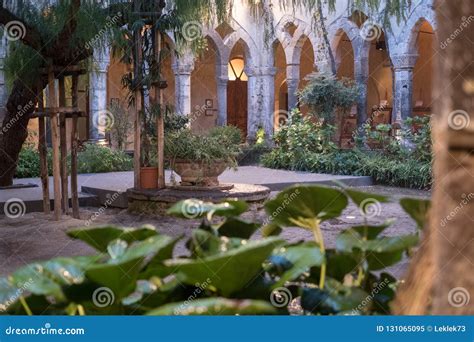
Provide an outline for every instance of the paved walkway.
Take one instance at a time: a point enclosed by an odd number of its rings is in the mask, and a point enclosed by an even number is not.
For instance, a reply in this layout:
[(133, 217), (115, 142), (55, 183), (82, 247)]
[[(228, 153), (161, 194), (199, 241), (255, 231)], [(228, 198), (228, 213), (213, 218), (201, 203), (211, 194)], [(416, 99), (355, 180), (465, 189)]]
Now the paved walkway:
[[(239, 167), (237, 171), (232, 170), (228, 170), (222, 174), (219, 180), (224, 183), (248, 183), (262, 185), (269, 187), (273, 191), (279, 191), (289, 186), (296, 184), (330, 184), (336, 180), (340, 181), (352, 186), (362, 186), (371, 185), (373, 181), (368, 177), (338, 176), (303, 172), (280, 170), (276, 170), (254, 166)], [(95, 195), (102, 197), (111, 192), (124, 193), (128, 189), (133, 187), (133, 172), (115, 172), (113, 173), (91, 174), (83, 174), (78, 176), (79, 189), (81, 190), (80, 199), (82, 205), (94, 205)], [(10, 199), (17, 198), (27, 203), (27, 211), (38, 211), (41, 206), (42, 194), (39, 178), (30, 178), (26, 179), (16, 179), (13, 183), (18, 184), (33, 183), (39, 187), (3, 190), (0, 190), (0, 214), (3, 213), (3, 204)], [(52, 177), (50, 177), (50, 192), (52, 198), (53, 188)], [(166, 176), (169, 181), (171, 172), (167, 171)]]

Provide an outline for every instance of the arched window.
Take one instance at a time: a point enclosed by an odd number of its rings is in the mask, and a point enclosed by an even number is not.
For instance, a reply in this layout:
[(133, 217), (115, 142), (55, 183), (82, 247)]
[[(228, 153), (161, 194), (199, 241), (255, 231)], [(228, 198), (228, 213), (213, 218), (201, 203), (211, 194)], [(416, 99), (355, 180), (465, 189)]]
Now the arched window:
[(245, 62), (243, 58), (239, 57), (237, 57), (232, 59), (229, 63), (228, 68), (228, 76), (230, 81), (240, 80), (241, 81), (248, 81), (248, 78), (244, 70), (245, 66)]

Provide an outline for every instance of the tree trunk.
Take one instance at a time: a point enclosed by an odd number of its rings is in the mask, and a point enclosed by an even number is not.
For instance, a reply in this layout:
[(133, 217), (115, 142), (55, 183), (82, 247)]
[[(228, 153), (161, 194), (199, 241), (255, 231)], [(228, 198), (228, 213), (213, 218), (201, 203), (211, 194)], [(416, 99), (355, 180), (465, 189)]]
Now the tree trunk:
[(19, 154), (23, 145), (28, 135), (28, 123), (31, 115), (34, 111), (37, 103), (37, 97), (36, 93), (21, 81), (17, 80), (14, 84), (6, 106), (7, 112), (4, 118), (0, 132), (0, 186), (9, 186), (13, 184), (13, 179), (17, 164)]
[[(446, 43), (447, 47), (439, 50), (436, 56), (436, 81), (433, 131), (434, 145), (434, 177), (433, 202), (428, 229), (424, 242), (413, 262), (406, 284), (401, 290), (397, 299), (395, 313), (400, 314), (474, 315), (474, 277), (472, 273), (474, 261), (474, 231), (472, 223), (474, 219), (474, 143), (474, 71), (472, 42), (474, 41), (474, 31), (470, 28), (466, 18), (474, 12), (474, 2), (461, 0), (445, 1), (438, 0), (436, 4), (439, 42)], [(427, 265), (431, 265), (426, 269), (422, 269)]]

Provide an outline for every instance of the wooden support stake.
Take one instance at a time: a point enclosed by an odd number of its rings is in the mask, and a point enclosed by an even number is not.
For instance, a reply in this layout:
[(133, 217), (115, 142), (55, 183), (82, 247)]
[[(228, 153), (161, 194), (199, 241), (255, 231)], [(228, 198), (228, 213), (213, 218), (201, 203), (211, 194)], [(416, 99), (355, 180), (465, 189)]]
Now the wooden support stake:
[[(77, 164), (78, 142), (78, 132), (77, 128), (78, 120), (78, 116), (73, 114), (72, 121), (71, 144), (71, 175), (72, 207), (73, 217), (80, 220), (79, 207), (78, 189), (77, 172)], [(78, 100), (78, 76), (73, 74), (72, 83), (72, 103), (73, 107), (77, 106)]]
[[(155, 101), (158, 106), (160, 106), (160, 114), (157, 118), (156, 122), (157, 128), (157, 156), (158, 178), (158, 189), (164, 189), (166, 186), (165, 172), (164, 165), (164, 145), (165, 141), (164, 136), (164, 119), (165, 111), (163, 107), (163, 93), (160, 86), (155, 86)], [(160, 60), (161, 46), (161, 33), (157, 30), (155, 30), (155, 58), (158, 64)]]
[[(60, 142), (58, 122), (58, 113), (51, 113), (51, 133), (53, 152), (53, 158), (52, 162), (53, 166), (53, 173), (54, 195), (54, 219), (58, 222), (61, 218), (61, 185), (60, 162)], [(50, 71), (48, 75), (49, 106), (57, 106), (57, 101), (55, 85), (55, 80), (53, 71)]]
[[(46, 134), (46, 123), (44, 117), (40, 117), (38, 120), (39, 124), (39, 137), (38, 148), (40, 159), (40, 175), (42, 187), (43, 206), (43, 210), (46, 215), (49, 215), (51, 211), (50, 205), (49, 186), (48, 164), (47, 157)], [(37, 85), (38, 99), (38, 110), (41, 111), (44, 109), (43, 92), (43, 85), (41, 81)]]
[(142, 51), (141, 34), (140, 30), (135, 30), (133, 39), (135, 44), (134, 49), (134, 63), (135, 97), (135, 103), (136, 111), (134, 121), (134, 189), (140, 189), (141, 185), (140, 175), (141, 163), (141, 128), (140, 111), (142, 108), (142, 98), (141, 94), (142, 84)]
[[(66, 121), (65, 116), (60, 113), (59, 119), (60, 125), (60, 139), (61, 161), (61, 180), (62, 202), (62, 210), (64, 214), (68, 214), (69, 210), (68, 178), (67, 157), (67, 144)], [(66, 104), (65, 83), (64, 77), (59, 77), (59, 106), (64, 108)]]

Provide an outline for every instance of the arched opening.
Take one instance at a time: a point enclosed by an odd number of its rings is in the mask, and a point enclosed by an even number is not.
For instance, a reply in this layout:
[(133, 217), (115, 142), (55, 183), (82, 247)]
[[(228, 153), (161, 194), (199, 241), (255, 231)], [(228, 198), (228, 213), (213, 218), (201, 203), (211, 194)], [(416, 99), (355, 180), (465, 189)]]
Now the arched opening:
[[(347, 78), (353, 80), (355, 79), (354, 72), (354, 51), (350, 39), (344, 30), (340, 29), (337, 35), (338, 40), (335, 56), (337, 72), (336, 76), (340, 79)], [(355, 108), (340, 119), (341, 125), (336, 138), (339, 142), (341, 148), (351, 148), (355, 146), (354, 133), (357, 128), (357, 112)]]
[(419, 27), (419, 30), (416, 37), (416, 48), (419, 55), (413, 71), (413, 115), (418, 116), (429, 115), (431, 112), (432, 100), (433, 65), (435, 52), (434, 45), (434, 30), (428, 21), (424, 20)]
[(289, 109), (288, 102), (288, 88), (286, 80), (287, 80), (287, 64), (286, 59), (285, 52), (281, 43), (278, 39), (274, 45), (274, 67), (276, 68), (275, 81), (275, 106), (274, 125), (274, 129), (277, 130), (283, 125), (285, 124), (288, 118), (288, 113)]
[(218, 52), (213, 41), (208, 37), (206, 37), (207, 44), (204, 50), (198, 59), (196, 59), (194, 69), (191, 75), (191, 108), (190, 121), (192, 130), (196, 132), (205, 132), (216, 125), (218, 112), (217, 107), (217, 93), (216, 70), (216, 63), (218, 59)]
[(389, 124), (392, 122), (393, 92), (393, 76), (390, 58), (388, 52), (384, 33), (382, 31), (379, 37), (371, 42), (369, 53), (369, 74), (367, 98), (368, 111), (367, 116), (369, 122), (373, 128), (380, 124)]
[(247, 137), (248, 127), (248, 77), (245, 72), (246, 62), (246, 53), (247, 49), (245, 43), (240, 39), (235, 45), (232, 50), (228, 66), (229, 79), (227, 89), (227, 124), (238, 127), (242, 132), (242, 137)]
[[(307, 83), (306, 77), (315, 71), (315, 60), (314, 49), (313, 45), (308, 37), (304, 36), (300, 40), (300, 44), (302, 44), (301, 49), (301, 54), (299, 62), (300, 62), (300, 80), (298, 89), (300, 90), (304, 88), (308, 82)], [(302, 111), (306, 110), (302, 108)]]

